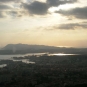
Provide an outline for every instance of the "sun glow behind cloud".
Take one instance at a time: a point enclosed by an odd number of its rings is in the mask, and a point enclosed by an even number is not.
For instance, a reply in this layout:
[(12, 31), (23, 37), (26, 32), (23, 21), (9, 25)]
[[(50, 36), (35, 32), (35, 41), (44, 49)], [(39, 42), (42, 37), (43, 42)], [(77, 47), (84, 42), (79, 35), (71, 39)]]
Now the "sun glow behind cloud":
[[(6, 8), (2, 6), (3, 9), (0, 8), (2, 10), (0, 13), (0, 37), (1, 41), (0, 44), (15, 43), (20, 43), (37, 44), (51, 45), (58, 46), (83, 46), (80, 44), (82, 44), (86, 47), (87, 45), (85, 44), (87, 41), (87, 29), (86, 31), (87, 25), (86, 27), (87, 22), (86, 15), (84, 19), (77, 18), (76, 14), (74, 13), (73, 15), (68, 11), (74, 8), (75, 9), (71, 11), (74, 12), (74, 10), (78, 7), (82, 7), (87, 6), (86, 1), (82, 0), (84, 1), (80, 0), (79, 2), (75, 3), (61, 4), (57, 6), (56, 6), (55, 2), (54, 4), (50, 4), (48, 5), (50, 6), (45, 8), (46, 4), (47, 6), (48, 4), (46, 1), (47, 0), (19, 0), (18, 3), (14, 3), (13, 0), (11, 1), (13, 2), (6, 2), (6, 4), (4, 5), (11, 7), (11, 9), (5, 9)], [(80, 15), (84, 15), (84, 13), (82, 14), (81, 14), (77, 16), (82, 18), (84, 17)], [(64, 14), (68, 12), (70, 13), (68, 14)], [(52, 2), (52, 0), (48, 0), (51, 2)], [(83, 7), (83, 11), (85, 12), (84, 9)], [(39, 2), (34, 2), (37, 1)], [(43, 4), (43, 8), (42, 6)], [(62, 9), (62, 13), (61, 11)], [(3, 10), (4, 9), (4, 12)], [(3, 38), (5, 39), (2, 39)]]

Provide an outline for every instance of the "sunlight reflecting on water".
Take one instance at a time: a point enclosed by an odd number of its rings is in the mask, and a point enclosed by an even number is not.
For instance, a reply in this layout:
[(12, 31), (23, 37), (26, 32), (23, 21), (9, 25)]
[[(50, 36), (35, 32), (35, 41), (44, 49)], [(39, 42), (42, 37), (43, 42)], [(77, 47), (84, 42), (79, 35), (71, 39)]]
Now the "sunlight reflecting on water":
[(63, 56), (74, 55), (79, 55), (77, 54), (70, 54), (58, 53), (54, 53), (56, 54), (51, 54), (49, 55), (58, 56)]
[(2, 64), (1, 66), (0, 64), (0, 68), (6, 67), (8, 65), (6, 64)]
[(30, 61), (27, 59), (15, 60), (13, 59), (14, 62), (20, 61), (27, 64), (35, 64), (35, 62)]

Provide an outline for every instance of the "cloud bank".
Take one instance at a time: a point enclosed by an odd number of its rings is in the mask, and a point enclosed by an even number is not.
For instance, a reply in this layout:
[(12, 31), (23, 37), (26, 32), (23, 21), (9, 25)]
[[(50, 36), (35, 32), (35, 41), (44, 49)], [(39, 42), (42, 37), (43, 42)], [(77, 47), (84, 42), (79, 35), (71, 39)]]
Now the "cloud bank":
[(12, 2), (17, 3), (22, 1), (24, 0), (0, 0), (0, 3), (8, 3)]
[(47, 31), (50, 30), (69, 30), (82, 29), (87, 29), (87, 21), (83, 22), (80, 22), (76, 23), (78, 22), (74, 23), (67, 23), (61, 24), (57, 24), (53, 26), (43, 27), (39, 27), (39, 29), (42, 29)]
[(36, 1), (34, 1), (34, 2), (30, 4), (24, 3), (23, 4), (24, 9), (28, 11), (30, 15), (31, 14), (34, 15), (32, 14), (41, 15), (47, 14), (48, 10), (48, 8), (47, 4), (42, 2)]
[[(31, 2), (24, 2), (28, 0), (0, 0), (0, 11), (5, 12), (7, 13), (8, 16), (8, 14), (8, 12), (6, 10), (10, 9), (8, 10), (11, 11), (16, 11), (14, 13), (10, 14), (9, 15), (13, 16), (11, 15), (14, 14), (15, 14), (16, 17), (16, 13), (18, 16), (17, 12), (18, 14), (21, 10), (22, 12), (19, 14), (22, 15), (26, 16), (27, 15), (22, 13), (25, 12), (28, 14), (33, 16), (34, 15), (47, 15), (49, 13), (48, 10), (49, 8), (54, 7), (68, 3), (74, 3), (78, 1), (76, 0), (46, 0), (46, 2), (35, 1)], [(1, 17), (4, 17), (2, 13), (2, 16), (0, 16)], [(19, 17), (21, 17), (20, 15)]]
[(69, 30), (70, 29), (75, 29), (80, 28), (87, 29), (87, 23), (69, 23), (67, 24), (62, 24), (57, 27), (60, 29), (65, 29)]
[(80, 8), (79, 7), (69, 10), (65, 11), (65, 10), (56, 11), (56, 13), (58, 13), (64, 16), (71, 17), (72, 16), (76, 18), (83, 19), (87, 19), (87, 7), (84, 7)]
[(73, 3), (78, 1), (76, 0), (46, 0), (48, 1), (44, 2), (35, 1), (29, 4), (26, 3), (22, 4), (25, 10), (28, 10), (29, 14), (43, 15), (47, 14), (48, 13), (48, 9), (51, 7), (56, 7), (60, 5), (62, 5), (68, 3)]
[(63, 4), (70, 3), (74, 3), (78, 1), (76, 0), (47, 0), (46, 3), (50, 6), (48, 7), (53, 7), (51, 6), (56, 7)]

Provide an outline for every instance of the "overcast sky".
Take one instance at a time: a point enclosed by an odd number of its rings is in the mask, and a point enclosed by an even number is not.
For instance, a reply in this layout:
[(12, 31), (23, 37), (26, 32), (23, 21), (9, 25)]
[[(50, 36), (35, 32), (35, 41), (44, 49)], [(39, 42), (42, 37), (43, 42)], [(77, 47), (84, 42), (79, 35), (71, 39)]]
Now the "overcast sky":
[(19, 43), (30, 44), (37, 44), (54, 46), (58, 46), (77, 47), (87, 47), (87, 0), (0, 0), (0, 47), (7, 45), (5, 44), (10, 44), (14, 43), (15, 44)]

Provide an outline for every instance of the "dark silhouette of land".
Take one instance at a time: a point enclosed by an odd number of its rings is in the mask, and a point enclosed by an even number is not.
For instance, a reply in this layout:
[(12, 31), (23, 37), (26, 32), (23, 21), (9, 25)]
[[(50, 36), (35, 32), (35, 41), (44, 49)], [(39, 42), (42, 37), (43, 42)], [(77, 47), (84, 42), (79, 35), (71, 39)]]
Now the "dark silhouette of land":
[(7, 64), (7, 66), (0, 69), (0, 87), (87, 87), (87, 55), (80, 55), (58, 56), (53, 56), (43, 55), (39, 56), (31, 55), (33, 56), (18, 57), (14, 57), (15, 60), (22, 59), (29, 59), (29, 61), (32, 61), (36, 63), (34, 64), (21, 63), (23, 62), (21, 61), (17, 61), (15, 62), (11, 60), (2, 60), (1, 59), (0, 64)]
[(35, 45), (21, 44), (9, 44), (7, 45), (0, 50), (0, 54), (20, 54), (33, 53), (40, 53), (45, 52), (56, 53), (54, 52), (61, 53), (67, 53), (70, 54), (68, 53), (79, 54), (86, 54), (87, 52), (87, 48), (73, 48), (59, 47), (49, 46), (39, 45)]

